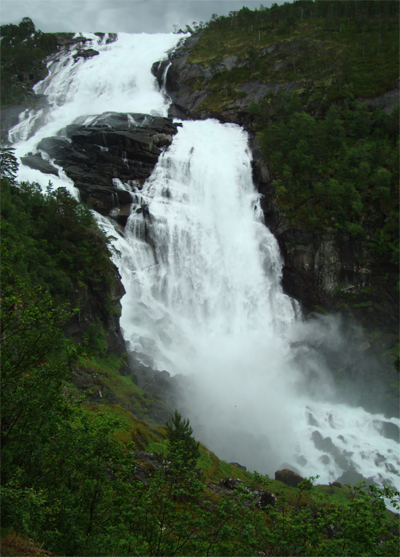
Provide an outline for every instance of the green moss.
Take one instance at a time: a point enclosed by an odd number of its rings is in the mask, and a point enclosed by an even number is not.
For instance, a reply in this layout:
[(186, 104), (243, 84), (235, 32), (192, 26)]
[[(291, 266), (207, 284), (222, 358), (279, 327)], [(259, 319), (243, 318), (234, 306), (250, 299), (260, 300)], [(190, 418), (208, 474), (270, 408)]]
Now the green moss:
[(127, 410), (116, 404), (85, 406), (86, 411), (96, 419), (101, 419), (101, 417), (114, 418), (118, 423), (113, 432), (114, 437), (125, 444), (134, 442), (136, 450), (143, 451), (154, 452), (153, 450), (156, 445), (162, 445), (162, 440), (160, 443), (160, 434), (145, 421), (135, 417)]
[(124, 376), (120, 374), (121, 366), (125, 366), (125, 358), (113, 355), (109, 355), (104, 357), (98, 356), (85, 357), (80, 359), (80, 366), (83, 370), (88, 369), (95, 371), (98, 377), (99, 385), (103, 385), (102, 392), (102, 400), (104, 404), (116, 400), (133, 414), (136, 418), (144, 420), (154, 426), (159, 426), (149, 414), (150, 408), (155, 404), (161, 405), (162, 403), (136, 385), (130, 376)]
[(371, 303), (371, 302), (369, 299), (368, 301), (362, 302), (354, 305), (355, 308), (365, 308), (370, 307)]

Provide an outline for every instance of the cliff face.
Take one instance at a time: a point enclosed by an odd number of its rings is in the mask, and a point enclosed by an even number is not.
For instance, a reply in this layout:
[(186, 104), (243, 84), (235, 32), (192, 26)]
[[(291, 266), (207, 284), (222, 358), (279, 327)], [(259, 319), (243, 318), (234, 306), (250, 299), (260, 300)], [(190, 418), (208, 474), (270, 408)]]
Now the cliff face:
[[(253, 172), (255, 184), (262, 195), (262, 205), (266, 223), (278, 240), (284, 258), (283, 287), (288, 294), (300, 301), (306, 313), (318, 309), (349, 311), (370, 330), (377, 328), (393, 336), (389, 346), (395, 342), (398, 323), (398, 311), (396, 283), (397, 266), (386, 258), (371, 250), (349, 234), (329, 227), (322, 230), (308, 230), (300, 225), (291, 223), (290, 215), (282, 211), (274, 196), (275, 190), (271, 174), (263, 158), (260, 146), (253, 129), (251, 116), (247, 110), (250, 103), (260, 101), (268, 94), (276, 94), (281, 91), (289, 92), (299, 88), (301, 84), (280, 81), (278, 67), (276, 82), (251, 81), (240, 86), (241, 93), (240, 98), (217, 111), (202, 106), (209, 106), (212, 93), (209, 83), (216, 74), (223, 82), (223, 74), (250, 63), (233, 56), (223, 59), (220, 63), (207, 67), (190, 62), (190, 55), (200, 37), (193, 35), (171, 57), (166, 80), (167, 91), (173, 102), (168, 115), (186, 119), (218, 118), (221, 122), (230, 122), (240, 124), (249, 132), (253, 158)], [(390, 92), (382, 96), (368, 101), (374, 107), (378, 106), (390, 113), (398, 102), (398, 94)], [(154, 64), (153, 71), (160, 83), (165, 66)], [(373, 224), (366, 222), (365, 226), (369, 234), (373, 234)]]
[(119, 320), (121, 313), (121, 299), (125, 293), (117, 268), (114, 266), (107, 274), (107, 281), (104, 276), (97, 277), (96, 283), (89, 284), (87, 288), (83, 288), (76, 283), (70, 302), (72, 306), (79, 308), (79, 312), (68, 321), (64, 328), (66, 334), (76, 342), (81, 342), (88, 333), (92, 323), (100, 323), (103, 329), (107, 346), (107, 353), (119, 356), (126, 354), (125, 344), (119, 324)]

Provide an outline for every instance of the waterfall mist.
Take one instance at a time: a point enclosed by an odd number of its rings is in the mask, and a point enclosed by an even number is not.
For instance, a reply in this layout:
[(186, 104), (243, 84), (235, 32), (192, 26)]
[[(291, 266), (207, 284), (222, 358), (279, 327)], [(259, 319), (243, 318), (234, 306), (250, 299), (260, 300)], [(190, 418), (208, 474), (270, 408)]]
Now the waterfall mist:
[[(252, 182), (251, 157), (247, 135), (239, 126), (208, 120), (183, 122), (171, 146), (162, 153), (151, 177), (134, 192), (131, 214), (123, 231), (109, 218), (95, 215), (107, 234), (114, 237), (114, 262), (118, 266), (127, 295), (122, 300), (121, 325), (127, 345), (137, 360), (157, 370), (165, 370), (181, 378), (180, 409), (189, 417), (197, 437), (220, 457), (262, 472), (272, 473), (286, 463), (303, 475), (320, 474), (320, 482), (333, 481), (347, 469), (398, 486), (398, 444), (393, 436), (384, 435), (387, 422), (398, 428), (400, 420), (370, 413), (339, 398), (329, 354), (347, 354), (339, 323), (333, 316), (304, 323), (298, 303), (283, 294), (280, 283), (283, 264), (275, 238), (265, 226), (258, 195)], [(87, 35), (100, 54), (92, 59), (73, 61), (74, 50), (49, 61), (50, 75), (35, 90), (48, 96), (48, 107), (40, 112), (26, 112), (9, 135), (19, 157), (34, 149), (42, 138), (59, 133), (70, 123), (89, 123), (104, 111), (143, 112), (166, 116), (169, 103), (149, 71), (153, 62), (167, 57), (165, 51), (177, 45), (177, 35), (119, 35), (115, 44)], [(21, 165), (19, 178), (47, 185), (49, 177)], [(52, 183), (76, 192), (72, 183), (61, 170)], [(119, 183), (119, 187), (131, 189), (130, 185)]]

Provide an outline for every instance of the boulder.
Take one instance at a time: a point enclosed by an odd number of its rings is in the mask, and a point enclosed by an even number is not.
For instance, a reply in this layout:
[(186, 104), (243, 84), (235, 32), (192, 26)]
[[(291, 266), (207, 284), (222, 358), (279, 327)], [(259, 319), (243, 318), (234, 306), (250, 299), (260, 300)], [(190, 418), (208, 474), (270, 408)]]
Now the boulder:
[(29, 167), (40, 171), (45, 174), (50, 174), (58, 176), (58, 169), (49, 162), (43, 159), (40, 154), (30, 155), (21, 158), (21, 163)]
[(374, 420), (374, 426), (380, 430), (382, 436), (386, 438), (391, 439), (399, 443), (400, 441), (400, 429), (395, 423), (378, 420)]
[(246, 466), (244, 466), (240, 464), (235, 462), (231, 462), (230, 464), (238, 468), (246, 471), (247, 470)]
[[(315, 446), (318, 449), (333, 456), (334, 459), (337, 465), (341, 467), (343, 470), (347, 470), (349, 467), (349, 461), (347, 457), (351, 456), (353, 453), (345, 451), (342, 452), (332, 441), (330, 437), (323, 438), (319, 431), (315, 430), (312, 434), (312, 439)], [(324, 463), (328, 463), (329, 459), (326, 455), (322, 455), (320, 460)]]
[(80, 58), (84, 58), (85, 59), (93, 57), (99, 55), (99, 52), (93, 49), (84, 49), (86, 50), (81, 50), (72, 57), (76, 60)]
[(228, 489), (232, 490), (237, 486), (245, 482), (237, 478), (231, 477), (225, 477), (221, 479), (220, 478), (219, 485)]
[(276, 471), (275, 474), (275, 480), (281, 481), (282, 482), (292, 487), (297, 487), (304, 479), (303, 477), (289, 469), (282, 469), (284, 470)]
[[(107, 112), (92, 119), (89, 123), (85, 123), (85, 118), (80, 118), (60, 132), (67, 137), (58, 136), (41, 139), (37, 149), (48, 154), (65, 172), (79, 190), (82, 201), (90, 204), (92, 208), (103, 215), (112, 216), (123, 227), (126, 223), (134, 198), (128, 188), (116, 188), (112, 180), (117, 177), (122, 183), (131, 184), (132, 191), (137, 190), (151, 174), (161, 152), (171, 144), (173, 135), (177, 133), (179, 124), (174, 124), (170, 118), (166, 118), (136, 113), (123, 113)], [(53, 167), (37, 153), (24, 158), (25, 164), (50, 172)], [(145, 217), (149, 217), (148, 213), (139, 207)]]
[(277, 501), (278, 500), (276, 495), (269, 491), (266, 490), (262, 492), (255, 505), (257, 507), (263, 508), (269, 506), (274, 506)]

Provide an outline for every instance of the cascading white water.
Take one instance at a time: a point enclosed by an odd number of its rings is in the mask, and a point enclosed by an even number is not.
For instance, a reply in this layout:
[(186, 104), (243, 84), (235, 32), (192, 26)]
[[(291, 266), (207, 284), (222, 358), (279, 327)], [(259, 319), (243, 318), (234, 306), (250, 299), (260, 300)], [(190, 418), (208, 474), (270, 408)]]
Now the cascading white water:
[[(368, 477), (398, 485), (398, 443), (381, 435), (382, 422), (400, 425), (399, 419), (370, 414), (363, 409), (330, 402), (329, 375), (314, 362), (314, 372), (318, 377), (316, 395), (307, 394), (304, 388), (303, 371), (295, 362), (291, 341), (299, 339), (298, 305), (282, 293), (280, 285), (282, 263), (276, 241), (263, 223), (259, 200), (251, 179), (251, 157), (245, 132), (239, 126), (208, 121), (184, 122), (172, 144), (161, 156), (152, 176), (136, 195), (139, 204), (134, 205), (123, 236), (115, 232), (112, 220), (98, 216), (99, 221), (108, 234), (118, 237), (113, 243), (120, 254), (115, 256), (127, 294), (122, 301), (123, 311), (121, 323), (128, 346), (145, 363), (151, 363), (154, 368), (190, 377), (182, 403), (200, 439), (223, 458), (240, 462), (261, 472), (273, 472), (285, 462), (296, 467), (303, 475), (320, 474), (320, 482), (334, 481), (344, 470), (342, 457), (317, 448), (312, 436), (316, 430), (322, 438), (330, 437), (335, 447), (353, 468)], [(49, 96), (49, 107), (43, 114), (28, 114), (9, 134), (20, 156), (34, 150), (40, 139), (52, 135), (72, 121), (89, 122), (102, 112), (144, 112), (166, 115), (167, 107), (164, 95), (158, 91), (150, 71), (152, 63), (165, 57), (164, 51), (175, 46), (178, 37), (171, 35), (120, 35), (117, 42), (108, 45), (93, 35), (87, 35), (100, 55), (89, 60), (74, 62), (71, 53), (51, 62), (49, 77), (37, 86), (37, 91)], [(49, 177), (21, 166), (20, 179), (35, 180), (46, 186)], [(61, 173), (55, 185), (67, 185), (73, 192), (73, 184)], [(135, 210), (145, 204), (149, 217)], [(115, 180), (119, 187), (129, 187)]]
[(126, 225), (127, 241), (132, 247), (129, 257), (132, 273), (125, 278), (129, 285), (129, 309), (124, 309), (122, 325), (132, 350), (147, 352), (150, 344), (155, 365), (160, 369), (166, 368), (175, 373), (190, 373), (194, 352), (202, 352), (214, 339), (228, 335), (241, 336), (260, 330), (267, 338), (286, 328), (294, 316), (294, 302), (282, 293), (279, 283), (282, 264), (276, 240), (263, 224), (257, 195), (251, 180), (251, 157), (247, 143), (247, 135), (236, 125), (220, 125), (216, 120), (184, 122), (170, 149), (163, 154), (153, 174), (141, 191), (141, 197), (147, 205), (151, 216), (150, 221), (141, 213), (132, 213)]
[[(129, 112), (146, 113), (159, 116), (166, 116), (168, 109), (167, 99), (159, 90), (150, 70), (153, 62), (167, 57), (166, 52), (176, 47), (179, 37), (171, 33), (155, 35), (140, 34), (134, 35), (122, 33), (118, 35), (118, 40), (108, 44), (108, 34), (101, 39), (92, 33), (81, 34), (75, 36), (86, 39), (85, 49), (91, 48), (99, 52), (99, 55), (86, 59), (82, 57), (76, 58), (83, 46), (77, 46), (68, 52), (63, 52), (52, 56), (48, 64), (49, 76), (34, 87), (35, 93), (47, 96), (47, 106), (37, 111), (26, 111), (22, 114), (20, 123), (9, 132), (9, 139), (16, 147), (16, 156), (24, 156), (27, 152), (36, 150), (36, 146), (42, 138), (53, 136), (68, 125), (76, 121), (90, 123), (97, 115), (107, 112)], [(49, 179), (38, 171), (21, 166), (19, 176), (20, 180), (36, 181), (45, 187)], [(61, 180), (51, 177), (54, 185), (67, 187), (71, 193), (77, 195), (72, 183), (61, 171)]]

